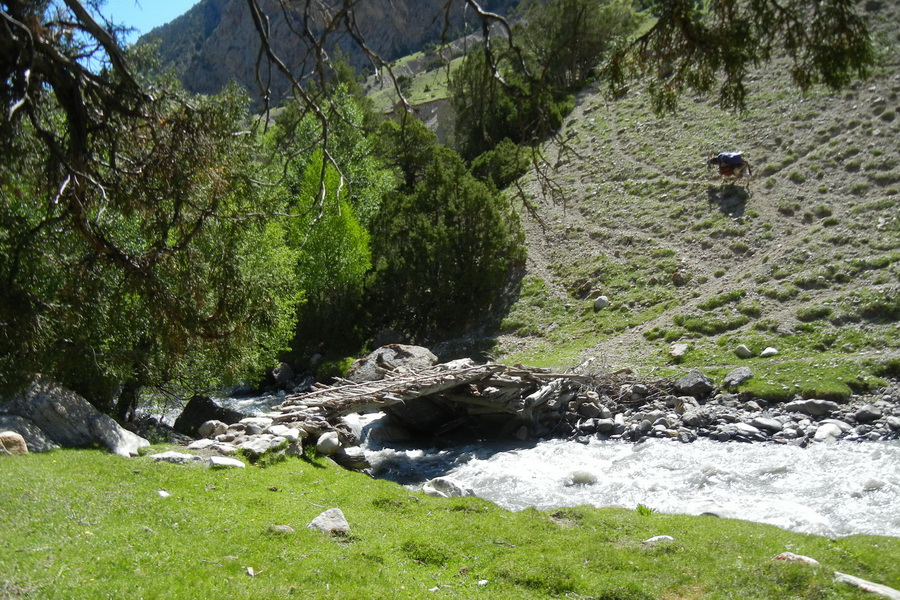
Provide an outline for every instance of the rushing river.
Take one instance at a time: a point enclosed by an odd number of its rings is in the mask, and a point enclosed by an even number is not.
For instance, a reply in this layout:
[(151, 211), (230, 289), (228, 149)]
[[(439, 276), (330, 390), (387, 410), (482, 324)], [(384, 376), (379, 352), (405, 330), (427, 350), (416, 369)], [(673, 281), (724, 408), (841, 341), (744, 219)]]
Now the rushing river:
[[(706, 513), (770, 524), (794, 531), (835, 537), (862, 534), (900, 537), (900, 442), (842, 443), (816, 443), (806, 448), (770, 443), (723, 443), (702, 439), (690, 444), (660, 439), (649, 439), (637, 444), (615, 441), (592, 441), (588, 444), (553, 439), (532, 445), (488, 443), (444, 449), (390, 448), (367, 444), (365, 448), (375, 476), (417, 488), (433, 477), (447, 477), (483, 498), (514, 511), (533, 506), (541, 510), (582, 505), (634, 508), (641, 504), (663, 513), (700, 515)], [(247, 414), (265, 411), (281, 401), (276, 395), (262, 398), (233, 399), (226, 404)], [(351, 425), (365, 438), (365, 430), (377, 426), (377, 416), (360, 417)]]
[(442, 450), (390, 449), (370, 450), (368, 454), (377, 476), (414, 486), (433, 476), (447, 477), (483, 498), (515, 511), (531, 506), (540, 509), (586, 505), (634, 508), (641, 504), (660, 512), (697, 515), (705, 513), (775, 525), (792, 531), (829, 536), (868, 534), (900, 537), (900, 443), (846, 443), (818, 444), (805, 448), (772, 444), (722, 443), (704, 440), (688, 444), (653, 438), (638, 444), (598, 440), (587, 444), (558, 440), (545, 441), (525, 449), (495, 446), (471, 446)]

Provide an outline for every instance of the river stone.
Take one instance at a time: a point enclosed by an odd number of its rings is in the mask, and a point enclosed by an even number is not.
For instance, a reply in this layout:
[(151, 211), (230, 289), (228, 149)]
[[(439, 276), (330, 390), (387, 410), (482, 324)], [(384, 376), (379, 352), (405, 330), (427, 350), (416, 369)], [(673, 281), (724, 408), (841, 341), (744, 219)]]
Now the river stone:
[(761, 433), (759, 429), (752, 425), (745, 423), (740, 422), (733, 425), (734, 429), (738, 434), (752, 437), (757, 435)]
[(744, 344), (739, 344), (735, 349), (735, 353), (739, 358), (743, 358), (745, 359), (753, 357), (753, 352)]
[(616, 427), (616, 423), (613, 419), (609, 418), (602, 418), (596, 420), (596, 429), (597, 433), (605, 435), (611, 434), (615, 431)]
[(343, 513), (339, 508), (331, 508), (320, 514), (306, 526), (311, 529), (317, 529), (325, 533), (336, 535), (348, 535), (350, 532), (350, 526)]
[(305, 430), (290, 427), (279, 424), (270, 426), (266, 431), (267, 433), (285, 438), (290, 442), (295, 442), (305, 438), (308, 435)]
[(589, 402), (581, 404), (578, 408), (578, 414), (586, 418), (591, 419), (595, 419), (601, 416), (601, 408), (596, 404)]
[(273, 424), (273, 419), (268, 417), (247, 417), (240, 420), (240, 423), (245, 425), (247, 428), (248, 433), (252, 426), (258, 428), (260, 433)]
[(446, 498), (455, 497), (474, 496), (474, 493), (471, 489), (465, 488), (450, 478), (442, 477), (437, 477), (426, 482), (423, 486), (423, 492), (427, 495), (435, 497), (442, 497)]
[(826, 424), (831, 424), (835, 425), (840, 429), (842, 433), (849, 433), (853, 429), (851, 425), (843, 421), (836, 419), (824, 419), (818, 423), (821, 425)]
[(287, 440), (283, 437), (266, 434), (257, 435), (238, 445), (238, 448), (247, 452), (253, 455), (259, 456), (284, 444)]
[(739, 385), (753, 377), (753, 373), (749, 367), (740, 367), (731, 371), (725, 376), (724, 385), (729, 388), (737, 387)]
[(802, 399), (789, 402), (783, 405), (783, 410), (790, 412), (798, 412), (814, 416), (818, 416), (828, 414), (839, 410), (840, 406), (836, 402), (819, 399)]
[(272, 375), (275, 380), (276, 385), (283, 387), (290, 385), (295, 376), (293, 369), (286, 363), (282, 362), (272, 370)]
[(198, 436), (202, 438), (214, 438), (215, 436), (224, 434), (227, 430), (227, 424), (218, 420), (209, 420), (200, 425), (197, 430)]
[(883, 414), (881, 409), (874, 405), (870, 404), (862, 407), (855, 413), (854, 417), (858, 423), (868, 423), (876, 420), (882, 417)]
[(678, 392), (683, 395), (689, 395), (697, 398), (706, 397), (714, 390), (714, 385), (711, 379), (700, 371), (693, 370), (676, 382), (675, 387)]
[(245, 468), (246, 466), (243, 461), (233, 458), (218, 456), (214, 456), (207, 459), (206, 466), (210, 468)]
[(316, 449), (319, 454), (327, 456), (335, 453), (342, 447), (337, 432), (331, 431), (325, 433), (320, 436), (316, 444)]
[(246, 416), (237, 411), (221, 407), (208, 397), (199, 395), (191, 398), (180, 415), (175, 421), (174, 429), (180, 433), (193, 437), (198, 436), (198, 428), (206, 422), (212, 420), (217, 420), (229, 424), (236, 423)]
[(814, 441), (828, 441), (836, 439), (841, 435), (842, 431), (838, 426), (832, 423), (827, 423), (818, 427), (814, 435)]
[(682, 416), (682, 422), (689, 427), (699, 428), (708, 426), (713, 421), (713, 415), (708, 411), (702, 408), (698, 408), (687, 410)]
[(167, 462), (175, 464), (185, 464), (193, 462), (201, 461), (202, 457), (194, 454), (171, 451), (149, 455), (149, 458), (158, 462)]
[(900, 417), (892, 416), (886, 417), (886, 421), (889, 427), (894, 430), (900, 430)]
[(759, 429), (774, 434), (783, 431), (783, 424), (776, 419), (768, 417), (757, 417), (751, 420), (750, 424)]

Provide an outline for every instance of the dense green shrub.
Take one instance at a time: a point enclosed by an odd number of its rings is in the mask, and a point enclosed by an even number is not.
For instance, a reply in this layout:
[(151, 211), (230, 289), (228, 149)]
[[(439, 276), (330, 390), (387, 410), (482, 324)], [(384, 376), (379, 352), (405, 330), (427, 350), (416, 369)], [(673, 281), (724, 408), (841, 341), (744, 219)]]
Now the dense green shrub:
[(508, 200), (491, 186), (485, 185), (469, 173), (463, 160), (453, 151), (436, 145), (436, 138), (418, 122), (412, 122), (402, 129), (388, 129), (383, 143), (390, 147), (406, 147), (405, 135), (421, 140), (431, 139), (427, 153), (432, 159), (427, 165), (413, 165), (417, 171), (421, 167), (421, 176), (406, 179), (415, 182), (411, 189), (402, 189), (386, 196), (373, 231), (374, 272), (370, 282), (376, 320), (421, 340), (432, 339), (439, 334), (455, 332), (477, 320), (499, 300), (513, 272), (524, 263), (524, 239), (517, 216)]

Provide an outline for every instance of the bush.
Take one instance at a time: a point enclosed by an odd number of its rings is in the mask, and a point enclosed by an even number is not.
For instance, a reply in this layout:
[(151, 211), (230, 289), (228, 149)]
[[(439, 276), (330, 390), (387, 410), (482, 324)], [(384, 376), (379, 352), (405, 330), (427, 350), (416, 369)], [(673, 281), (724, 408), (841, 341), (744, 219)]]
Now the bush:
[(461, 158), (453, 151), (436, 145), (436, 139), (420, 122), (407, 123), (407, 132), (395, 130), (393, 143), (403, 145), (403, 136), (409, 133), (418, 139), (430, 140), (428, 151), (432, 158), (425, 164), (411, 189), (396, 192), (385, 198), (373, 230), (372, 239), (374, 270), (370, 280), (373, 314), (383, 315), (380, 325), (390, 327), (423, 341), (472, 325), (486, 314), (500, 299), (518, 268), (525, 263), (524, 238), (517, 215), (505, 197), (470, 174)]

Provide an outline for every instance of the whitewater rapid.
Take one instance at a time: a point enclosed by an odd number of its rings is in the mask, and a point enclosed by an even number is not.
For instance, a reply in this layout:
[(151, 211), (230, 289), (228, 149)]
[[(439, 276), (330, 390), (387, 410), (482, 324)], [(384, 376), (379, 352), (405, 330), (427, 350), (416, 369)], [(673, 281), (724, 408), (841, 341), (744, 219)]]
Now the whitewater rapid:
[(543, 510), (584, 505), (635, 509), (640, 504), (662, 513), (698, 515), (706, 513), (775, 525), (792, 531), (834, 537), (864, 534), (900, 537), (900, 442), (814, 444), (806, 448), (768, 443), (721, 443), (703, 439), (690, 444), (660, 439), (649, 439), (638, 444), (594, 440), (586, 444), (561, 440), (543, 441), (528, 449), (488, 444), (438, 450), (371, 448), (367, 453), (375, 475), (417, 488), (431, 477), (447, 477), (485, 499), (513, 511), (531, 507)]
[[(592, 439), (588, 444), (563, 440), (547, 440), (535, 444), (490, 442), (447, 448), (383, 447), (369, 440), (368, 432), (378, 428), (381, 415), (350, 415), (346, 423), (361, 437), (372, 475), (418, 489), (431, 478), (446, 477), (480, 497), (513, 511), (534, 507), (541, 510), (584, 505), (633, 509), (641, 504), (661, 513), (699, 515), (706, 513), (774, 525), (791, 531), (834, 537), (862, 534), (900, 537), (900, 441), (812, 443), (807, 447), (769, 443), (716, 442), (705, 438), (689, 444), (651, 437), (639, 443)], [(281, 401), (281, 396), (230, 399), (225, 405), (248, 414), (263, 413)]]

